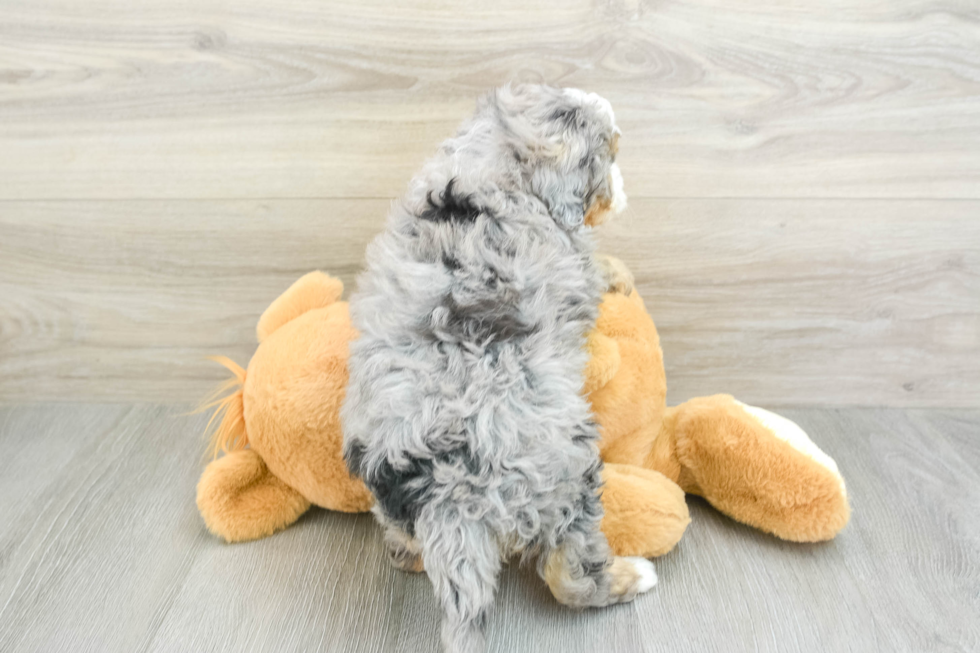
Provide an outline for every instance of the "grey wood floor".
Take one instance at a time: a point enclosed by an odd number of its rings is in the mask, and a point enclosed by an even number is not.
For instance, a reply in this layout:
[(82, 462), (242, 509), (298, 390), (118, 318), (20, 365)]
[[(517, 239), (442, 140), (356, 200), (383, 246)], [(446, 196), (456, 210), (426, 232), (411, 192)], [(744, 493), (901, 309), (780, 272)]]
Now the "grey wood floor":
[[(225, 546), (206, 533), (194, 507), (194, 489), (201, 466), (201, 416), (185, 417), (178, 408), (149, 405), (51, 405), (0, 407), (0, 651), (338, 651), (436, 651), (438, 612), (426, 578), (394, 571), (383, 561), (379, 532), (370, 518), (313, 510), (291, 529), (260, 542)], [(677, 550), (655, 562), (662, 581), (651, 593), (628, 605), (577, 614), (556, 604), (531, 569), (509, 568), (503, 574), (489, 633), (491, 651), (620, 651), (977, 651), (980, 644), (980, 411), (927, 409), (808, 409), (787, 410), (840, 465), (854, 506), (853, 521), (835, 541), (819, 545), (787, 544), (725, 519), (700, 500), (690, 499), (693, 522)]]

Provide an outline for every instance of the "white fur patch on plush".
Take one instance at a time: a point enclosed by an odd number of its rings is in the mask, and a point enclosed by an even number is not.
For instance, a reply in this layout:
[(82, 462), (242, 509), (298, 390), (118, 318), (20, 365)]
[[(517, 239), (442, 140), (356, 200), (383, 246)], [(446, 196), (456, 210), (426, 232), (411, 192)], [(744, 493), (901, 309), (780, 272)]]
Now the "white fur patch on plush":
[(748, 405), (736, 400), (737, 404), (745, 411), (776, 436), (833, 473), (839, 482), (843, 493), (846, 495), (846, 490), (843, 479), (834, 460), (813, 443), (802, 428), (793, 421), (764, 409)]
[(627, 557), (626, 560), (630, 562), (639, 575), (640, 579), (638, 585), (638, 593), (645, 593), (654, 587), (658, 583), (658, 578), (653, 563), (641, 557)]

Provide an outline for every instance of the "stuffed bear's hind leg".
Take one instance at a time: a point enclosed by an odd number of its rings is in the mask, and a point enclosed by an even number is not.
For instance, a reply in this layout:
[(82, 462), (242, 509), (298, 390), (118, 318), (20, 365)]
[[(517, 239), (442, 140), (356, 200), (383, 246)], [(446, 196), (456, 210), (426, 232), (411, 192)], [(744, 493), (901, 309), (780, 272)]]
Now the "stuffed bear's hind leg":
[(765, 410), (745, 405), (726, 394), (693, 399), (668, 411), (664, 424), (674, 444), (676, 460), (680, 463), (679, 484), (685, 491), (702, 496), (716, 508), (734, 519), (791, 541), (812, 542), (832, 539), (847, 523), (850, 513), (844, 482), (833, 460), (819, 449), (794, 422)]
[(246, 449), (231, 452), (212, 462), (207, 466), (197, 486), (197, 505), (209, 530), (229, 542), (247, 541), (265, 537), (294, 523), (311, 505), (307, 499), (272, 474), (262, 459), (254, 450)]

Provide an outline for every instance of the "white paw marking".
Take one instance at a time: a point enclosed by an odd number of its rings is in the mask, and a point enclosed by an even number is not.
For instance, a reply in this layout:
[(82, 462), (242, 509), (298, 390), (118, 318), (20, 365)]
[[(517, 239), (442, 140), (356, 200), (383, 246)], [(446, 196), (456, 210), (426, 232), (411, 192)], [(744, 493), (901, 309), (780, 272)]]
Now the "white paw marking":
[(736, 400), (737, 404), (777, 437), (791, 445), (795, 449), (807, 456), (833, 473), (839, 482), (842, 492), (846, 495), (846, 490), (843, 479), (834, 460), (813, 443), (801, 427), (791, 420), (766, 410), (745, 404)]
[(630, 562), (638, 573), (640, 577), (638, 585), (638, 593), (644, 593), (650, 590), (657, 584), (658, 578), (653, 563), (643, 558), (637, 557), (627, 557), (626, 560)]

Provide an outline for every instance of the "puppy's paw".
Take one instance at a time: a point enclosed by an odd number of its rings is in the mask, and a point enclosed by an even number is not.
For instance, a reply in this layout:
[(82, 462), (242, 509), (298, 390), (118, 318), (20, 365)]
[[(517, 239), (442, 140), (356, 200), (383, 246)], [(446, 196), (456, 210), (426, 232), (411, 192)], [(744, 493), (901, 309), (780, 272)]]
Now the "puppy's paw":
[(634, 557), (616, 557), (609, 569), (610, 579), (610, 589), (607, 604), (633, 601), (636, 595), (649, 591), (657, 582), (657, 576), (653, 564), (644, 558)]
[(389, 525), (385, 532), (385, 546), (389, 562), (396, 568), (406, 572), (419, 573), (424, 571), (424, 565), (421, 553), (421, 549), (418, 541), (397, 527)]
[(393, 567), (402, 571), (410, 573), (420, 573), (425, 571), (423, 560), (421, 555), (403, 550), (397, 551), (388, 551), (388, 558)]
[(634, 277), (632, 273), (619, 258), (602, 254), (597, 254), (595, 258), (596, 264), (599, 269), (606, 284), (606, 292), (615, 292), (628, 295), (632, 292), (634, 285)]
[(637, 583), (637, 593), (644, 593), (653, 588), (658, 583), (658, 577), (653, 563), (646, 559), (639, 557), (627, 557), (626, 560), (633, 564), (639, 576)]

